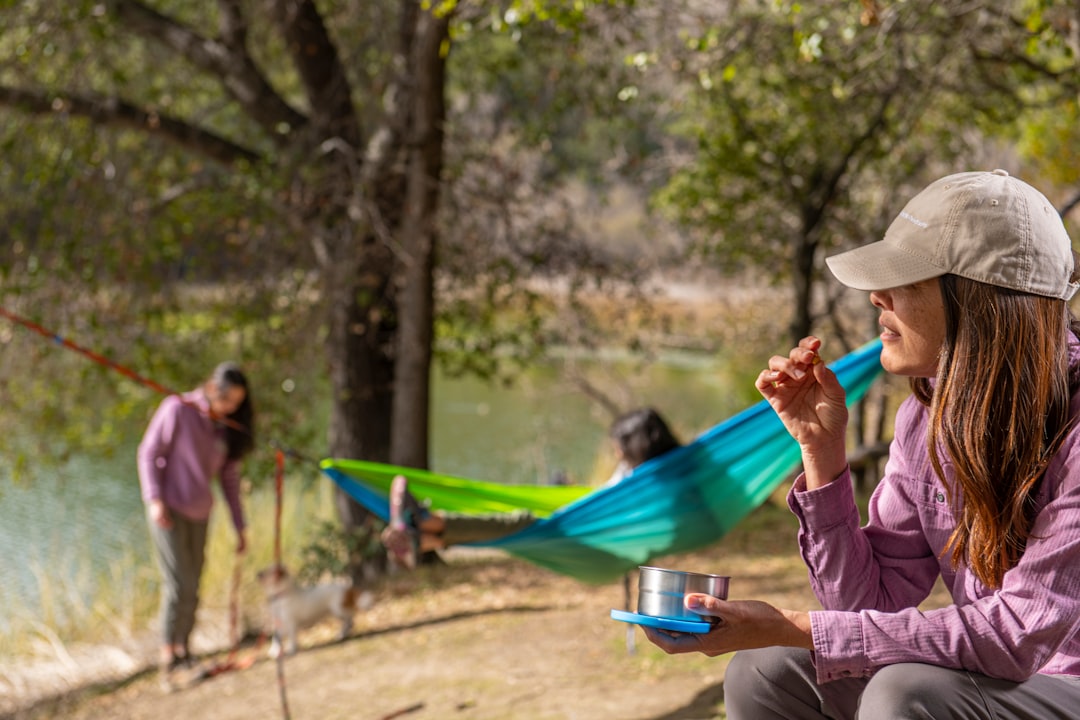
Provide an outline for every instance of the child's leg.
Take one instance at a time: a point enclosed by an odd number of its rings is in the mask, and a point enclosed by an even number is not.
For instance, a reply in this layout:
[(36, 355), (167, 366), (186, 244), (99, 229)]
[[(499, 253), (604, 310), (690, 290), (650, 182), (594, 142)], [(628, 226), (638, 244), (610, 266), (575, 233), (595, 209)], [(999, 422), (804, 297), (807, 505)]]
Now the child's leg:
[(406, 506), (411, 495), (408, 493), (406, 477), (399, 475), (392, 480), (389, 498), (390, 502), (390, 519), (382, 534), (381, 539), (384, 545), (398, 563), (409, 569), (415, 568), (416, 562), (416, 531), (407, 525), (407, 511)]

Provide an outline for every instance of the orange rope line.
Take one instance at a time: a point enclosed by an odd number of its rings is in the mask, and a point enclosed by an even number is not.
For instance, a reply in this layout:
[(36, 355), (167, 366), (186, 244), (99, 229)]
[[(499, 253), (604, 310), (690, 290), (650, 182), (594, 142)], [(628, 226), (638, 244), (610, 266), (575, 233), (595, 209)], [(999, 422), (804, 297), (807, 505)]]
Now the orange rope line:
[[(19, 324), (65, 348), (80, 354), (94, 362), (109, 368), (142, 385), (164, 395), (176, 395), (180, 397), (180, 393), (138, 373), (88, 348), (81, 346), (66, 338), (24, 317), (0, 307), (0, 315), (15, 323)], [(248, 433), (248, 428), (240, 423), (211, 411), (203, 411), (214, 420), (241, 432)], [(188, 406), (197, 407), (193, 403), (185, 402)]]

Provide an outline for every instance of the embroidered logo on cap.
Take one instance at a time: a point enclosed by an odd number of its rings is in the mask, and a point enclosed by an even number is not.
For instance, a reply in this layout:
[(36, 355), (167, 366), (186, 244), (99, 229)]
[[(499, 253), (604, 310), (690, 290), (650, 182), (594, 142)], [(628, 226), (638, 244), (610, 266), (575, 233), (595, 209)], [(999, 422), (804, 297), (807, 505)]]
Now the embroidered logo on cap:
[(923, 229), (928, 228), (928, 223), (924, 221), (920, 220), (909, 213), (905, 211), (901, 211), (899, 215), (902, 218)]

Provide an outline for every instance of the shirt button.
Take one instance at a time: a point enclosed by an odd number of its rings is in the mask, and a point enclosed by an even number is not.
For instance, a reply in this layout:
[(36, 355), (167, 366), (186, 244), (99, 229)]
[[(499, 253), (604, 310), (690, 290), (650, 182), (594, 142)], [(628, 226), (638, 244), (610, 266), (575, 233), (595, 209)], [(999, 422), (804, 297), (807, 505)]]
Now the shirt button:
[(943, 492), (939, 491), (938, 491), (935, 496), (935, 500), (939, 503), (941, 503), (945, 502), (945, 496)]

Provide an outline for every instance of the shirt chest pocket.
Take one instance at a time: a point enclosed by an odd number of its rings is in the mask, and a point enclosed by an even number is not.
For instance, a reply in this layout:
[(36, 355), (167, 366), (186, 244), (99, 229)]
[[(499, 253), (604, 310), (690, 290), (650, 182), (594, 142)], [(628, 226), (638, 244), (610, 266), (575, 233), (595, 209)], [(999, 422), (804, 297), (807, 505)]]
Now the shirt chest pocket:
[(918, 505), (934, 512), (947, 513), (951, 518), (952, 514), (945, 490), (937, 481), (920, 481), (915, 484), (913, 489), (914, 499)]
[(944, 488), (937, 481), (925, 482), (917, 482), (913, 489), (913, 499), (917, 507), (919, 516), (927, 541), (937, 553), (944, 547), (956, 526), (956, 521)]

